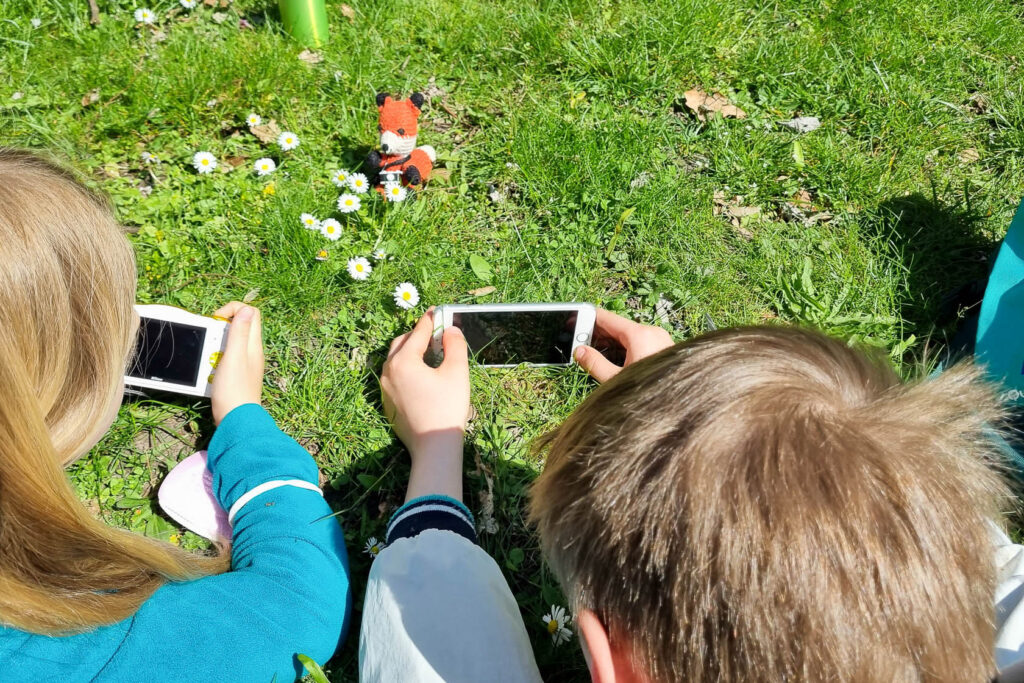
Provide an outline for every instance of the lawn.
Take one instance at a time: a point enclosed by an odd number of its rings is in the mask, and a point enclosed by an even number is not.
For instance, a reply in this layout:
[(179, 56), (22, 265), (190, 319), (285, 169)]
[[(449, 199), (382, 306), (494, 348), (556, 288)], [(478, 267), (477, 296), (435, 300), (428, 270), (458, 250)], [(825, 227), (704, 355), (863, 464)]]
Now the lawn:
[[(264, 401), (283, 429), (313, 453), (349, 541), (356, 605), (349, 641), (326, 668), (332, 681), (354, 681), (362, 589), (372, 560), (362, 549), (403, 499), (408, 459), (381, 416), (377, 377), (389, 339), (408, 328), (430, 303), (586, 300), (668, 328), (679, 340), (714, 326), (797, 320), (884, 350), (906, 370), (943, 343), (970, 302), (969, 285), (979, 279), (1024, 190), (1024, 6), (1014, 0), (880, 0), (815, 2), (595, 0), (590, 2), (454, 0), (349, 0), (351, 19), (330, 0), (331, 42), (308, 61), (284, 34), (273, 2), (253, 0), (183, 11), (176, 0), (149, 0), (157, 24), (137, 27), (131, 2), (99, 0), (103, 22), (92, 28), (86, 0), (4, 0), (0, 9), (0, 144), (50, 149), (111, 196), (137, 250), (140, 299), (209, 313), (224, 301), (243, 298), (264, 310), (268, 366)], [(502, 567), (519, 601), (545, 680), (586, 681), (585, 665), (575, 643), (554, 647), (540, 619), (550, 604), (565, 603), (523, 518), (526, 490), (541, 466), (529, 443), (571, 411), (592, 386), (579, 371), (473, 371), (475, 417), (466, 447), (466, 501), (485, 525), (480, 541)], [(125, 404), (109, 436), (69, 472), (82, 496), (103, 519), (194, 548), (206, 546), (159, 515), (154, 487), (173, 464), (206, 442), (213, 430), (204, 402), (148, 400)], [(337, 214), (333, 169), (356, 170), (376, 142), (375, 92), (426, 93), (419, 143), (436, 147), (440, 172), (413, 201), (387, 205), (368, 194), (358, 214)], [(291, 152), (259, 141), (245, 123), (251, 111), (298, 135), (302, 144)], [(696, 116), (684, 94), (695, 89), (722, 94), (743, 117)], [(350, 279), (345, 262), (381, 247), (390, 254), (364, 282)], [(302, 212), (340, 219), (344, 236), (333, 243), (299, 224)], [(412, 312), (397, 309), (390, 292), (404, 280), (416, 284), (423, 300)], [(821, 128), (802, 134), (779, 124), (800, 115), (819, 117)], [(197, 175), (190, 162), (198, 150), (216, 155), (217, 171)], [(251, 164), (263, 156), (277, 161), (277, 172), (258, 178)]]

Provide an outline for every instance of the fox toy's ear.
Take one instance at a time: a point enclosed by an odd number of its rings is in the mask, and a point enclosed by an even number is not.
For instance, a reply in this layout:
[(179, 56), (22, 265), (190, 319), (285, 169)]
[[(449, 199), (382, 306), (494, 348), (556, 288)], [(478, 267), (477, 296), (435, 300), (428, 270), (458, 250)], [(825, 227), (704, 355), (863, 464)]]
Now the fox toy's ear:
[(413, 92), (409, 97), (409, 101), (418, 109), (422, 109), (425, 98), (423, 94), (419, 92)]
[(376, 96), (376, 103), (378, 107), (383, 107), (386, 101), (390, 96), (386, 93), (378, 93)]

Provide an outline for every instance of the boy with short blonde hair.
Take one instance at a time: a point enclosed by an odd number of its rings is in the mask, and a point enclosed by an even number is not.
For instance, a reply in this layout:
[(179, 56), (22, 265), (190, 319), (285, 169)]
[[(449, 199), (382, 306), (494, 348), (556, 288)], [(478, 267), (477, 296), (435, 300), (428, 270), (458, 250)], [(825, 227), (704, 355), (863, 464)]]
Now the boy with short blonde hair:
[[(674, 346), (667, 333), (599, 310), (595, 337), (609, 337), (625, 348), (625, 370), (613, 364), (594, 348), (584, 347), (576, 360), (603, 384), (544, 443), (548, 461), (532, 492), (530, 511), (547, 557), (570, 600), (593, 681), (607, 683), (729, 680), (983, 681), (994, 675), (996, 564), (993, 555), (994, 531), (1010, 493), (993, 465), (998, 457), (988, 436), (1003, 414), (994, 393), (971, 366), (956, 367), (933, 379), (904, 384), (887, 363), (813, 331), (784, 327), (754, 327), (715, 332)], [(514, 598), (493, 561), (477, 546), (471, 513), (462, 502), (462, 433), (470, 405), (465, 341), (456, 329), (445, 331), (445, 362), (436, 370), (422, 363), (432, 327), (429, 316), (393, 344), (382, 378), (385, 409), (413, 458), (408, 499), (389, 524), (388, 548), (375, 560), (367, 592), (360, 651), (362, 680), (539, 681)], [(1008, 545), (999, 570), (1024, 576), (1024, 555)]]

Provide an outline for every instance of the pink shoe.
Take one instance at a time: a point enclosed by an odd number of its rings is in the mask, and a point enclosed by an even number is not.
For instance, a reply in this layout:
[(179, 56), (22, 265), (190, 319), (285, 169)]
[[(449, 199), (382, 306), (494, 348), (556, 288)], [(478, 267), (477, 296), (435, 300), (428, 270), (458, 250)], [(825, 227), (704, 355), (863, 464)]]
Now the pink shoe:
[(228, 516), (217, 500), (212, 490), (212, 474), (207, 467), (207, 453), (204, 449), (195, 453), (178, 463), (168, 474), (158, 490), (158, 499), (160, 506), (167, 515), (187, 529), (220, 545), (230, 546), (232, 535), (232, 528), (228, 520)]

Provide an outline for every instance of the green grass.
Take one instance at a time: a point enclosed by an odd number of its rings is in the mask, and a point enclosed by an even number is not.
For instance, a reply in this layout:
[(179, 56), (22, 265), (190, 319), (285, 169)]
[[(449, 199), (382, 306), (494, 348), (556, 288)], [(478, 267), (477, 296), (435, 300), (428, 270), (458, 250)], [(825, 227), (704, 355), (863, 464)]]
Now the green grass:
[[(388, 515), (402, 500), (408, 460), (381, 417), (376, 379), (388, 341), (410, 325), (427, 304), (471, 300), (468, 291), (484, 285), (469, 266), (471, 254), (490, 262), (496, 291), (480, 301), (586, 300), (651, 321), (660, 297), (673, 302), (673, 312), (660, 320), (680, 338), (717, 326), (777, 319), (805, 321), (888, 350), (897, 362), (919, 356), (926, 338), (942, 340), (962, 313), (945, 295), (979, 278), (1024, 189), (1024, 9), (1010, 0), (771, 2), (760, 0), (525, 2), (352, 0), (354, 24), (328, 2), (333, 35), (320, 64), (306, 65), (281, 30), (273, 2), (237, 0), (217, 24), (209, 7), (167, 18), (176, 1), (153, 0), (161, 33), (133, 28), (131, 2), (99, 0), (104, 22), (91, 29), (85, 0), (6, 0), (0, 8), (0, 143), (51, 149), (112, 197), (138, 251), (140, 301), (168, 303), (203, 312), (247, 295), (265, 312), (268, 368), (264, 401), (283, 428), (315, 453), (350, 545), (357, 608), (347, 644), (325, 669), (332, 681), (355, 680), (360, 597), (371, 559), (360, 551), (368, 535), (382, 536)], [(545, 679), (579, 681), (587, 679), (576, 644), (553, 649), (539, 620), (550, 603), (563, 601), (523, 520), (526, 489), (541, 466), (528, 448), (530, 440), (563, 418), (590, 390), (579, 371), (474, 372), (475, 419), (467, 447), (467, 502), (479, 513), (484, 493), (492, 496), (497, 533), (483, 535), (483, 545), (501, 565), (519, 601)], [(197, 548), (204, 544), (161, 518), (152, 500), (156, 481), (212, 433), (204, 403), (145, 401), (124, 406), (109, 437), (70, 471), (83, 497), (107, 520)], [(433, 79), (419, 142), (433, 145), (451, 177), (434, 179), (416, 201), (390, 207), (370, 200), (339, 242), (329, 243), (298, 225), (301, 211), (327, 217), (338, 194), (327, 174), (338, 166), (354, 168), (376, 141), (375, 92), (425, 90)], [(746, 119), (699, 122), (679, 107), (683, 92), (695, 87), (724, 93), (749, 114)], [(290, 154), (262, 146), (244, 127), (250, 110), (299, 134), (303, 144)], [(395, 255), (363, 283), (346, 276), (344, 261), (378, 246)], [(237, 170), (198, 177), (188, 163), (198, 149), (248, 160)], [(784, 204), (802, 190), (833, 220), (809, 224), (785, 219)], [(762, 210), (736, 229), (714, 211), (715, 192)], [(397, 312), (389, 297), (394, 284), (408, 280), (419, 286), (424, 302), (414, 313)], [(260, 155), (278, 159), (272, 195), (250, 169)], [(823, 127), (801, 136), (776, 124), (797, 115), (818, 115)], [(158, 153), (162, 164), (144, 167), (140, 152)], [(326, 245), (332, 259), (318, 264), (314, 252)], [(500, 204), (487, 198), (493, 188), (508, 197)]]

